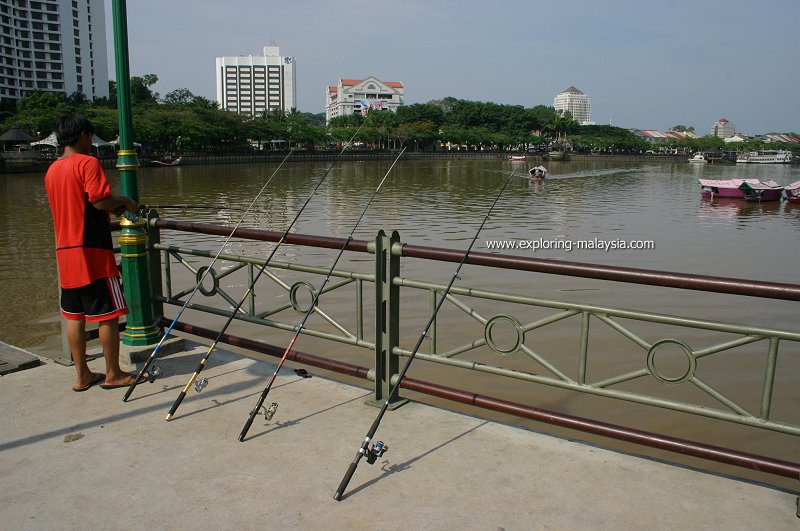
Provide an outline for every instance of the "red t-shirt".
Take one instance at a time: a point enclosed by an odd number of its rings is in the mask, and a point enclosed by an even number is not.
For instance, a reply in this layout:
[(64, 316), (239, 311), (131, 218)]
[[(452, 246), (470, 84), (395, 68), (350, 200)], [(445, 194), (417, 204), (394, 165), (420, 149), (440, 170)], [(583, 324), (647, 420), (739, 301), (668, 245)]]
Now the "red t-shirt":
[(111, 238), (109, 214), (94, 207), (93, 203), (111, 196), (111, 190), (100, 163), (96, 158), (78, 153), (56, 160), (49, 168), (45, 176), (45, 186), (53, 216), (56, 239), (56, 254), (62, 288), (75, 288), (87, 285), (100, 278), (118, 275)]

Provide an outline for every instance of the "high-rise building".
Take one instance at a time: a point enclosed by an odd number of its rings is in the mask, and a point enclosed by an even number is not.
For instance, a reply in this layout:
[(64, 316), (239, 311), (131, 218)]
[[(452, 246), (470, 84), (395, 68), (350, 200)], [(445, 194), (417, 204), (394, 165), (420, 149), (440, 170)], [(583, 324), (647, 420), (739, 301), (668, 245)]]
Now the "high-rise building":
[(222, 109), (255, 117), (275, 110), (286, 113), (296, 107), (296, 89), (295, 58), (280, 56), (279, 46), (273, 42), (263, 48), (263, 56), (232, 56), (216, 58), (217, 101)]
[(590, 99), (588, 95), (572, 86), (557, 95), (554, 101), (554, 107), (556, 111), (569, 111), (573, 119), (581, 125), (590, 125), (594, 123), (591, 120), (591, 108)]
[(59, 92), (69, 95), (79, 91), (91, 100), (100, 97), (108, 97), (108, 71), (106, 43), (104, 0), (0, 0), (0, 98), (18, 99), (33, 91)]
[(404, 83), (395, 81), (381, 81), (374, 77), (369, 77), (365, 79), (339, 79), (337, 84), (326, 87), (326, 123), (330, 122), (332, 118), (356, 114), (365, 115), (371, 110), (391, 110), (396, 112), (397, 108), (404, 104)]
[(716, 137), (725, 139), (726, 138), (732, 137), (737, 133), (735, 125), (731, 122), (725, 118), (720, 118), (711, 128), (710, 134)]

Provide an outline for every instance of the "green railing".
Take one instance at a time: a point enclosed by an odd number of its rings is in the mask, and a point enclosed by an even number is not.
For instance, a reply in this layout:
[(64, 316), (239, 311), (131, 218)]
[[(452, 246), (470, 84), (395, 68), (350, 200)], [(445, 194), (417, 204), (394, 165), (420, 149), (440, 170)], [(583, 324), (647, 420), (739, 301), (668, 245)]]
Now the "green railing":
[[(800, 428), (798, 421), (773, 417), (773, 401), (778, 384), (786, 385), (786, 377), (776, 383), (776, 368), (782, 355), (796, 355), (800, 332), (562, 301), (469, 287), (461, 280), (447, 293), (447, 324), (438, 316), (429, 332), (429, 339), (415, 357), (420, 361), (588, 394), (667, 409), (797, 436)], [(401, 275), (401, 260), (455, 262), (464, 252), (403, 245), (398, 234), (379, 233), (373, 242), (354, 240), (347, 244), (348, 253), (372, 255), (371, 273), (335, 270), (314, 312), (318, 318), (303, 329), (302, 334), (374, 352), (375, 363), (369, 373), (378, 402), (386, 398), (403, 359), (412, 353), (400, 346), (402, 300), (415, 300), (416, 311), (402, 314), (404, 321), (421, 320), (418, 300), (427, 299), (430, 313), (447, 286)], [(542, 272), (653, 285), (800, 301), (800, 286), (540, 260), (475, 252), (467, 263), (489, 267)], [(329, 273), (327, 267), (274, 260), (265, 274), (269, 280), (254, 289), (236, 319), (289, 332), (296, 330), (291, 318), (305, 313), (315, 290), (312, 278)], [(159, 302), (181, 306), (207, 266), (198, 266), (197, 259), (210, 259), (217, 253), (160, 242), (164, 229), (227, 236), (231, 228), (151, 218), (151, 262), (162, 262), (163, 279), (156, 279)], [(199, 291), (203, 298), (188, 305), (191, 309), (225, 317), (238, 301), (239, 294), (221, 286), (223, 279), (232, 279), (245, 290), (262, 258), (224, 252)], [(701, 365), (746, 347), (764, 360), (759, 375), (747, 378), (754, 388), (743, 390), (738, 382), (721, 382), (713, 372), (710, 378), (700, 372)], [(612, 335), (629, 346), (628, 367), (590, 372), (594, 358), (607, 354), (602, 346), (593, 348), (597, 336), (606, 344)], [(577, 346), (569, 355), (548, 353), (538, 347), (551, 329), (568, 324)], [(345, 239), (291, 234), (284, 246), (340, 249)], [(240, 228), (234, 237), (245, 240), (277, 242), (283, 233)], [(465, 320), (458, 338), (444, 332), (458, 317)], [(183, 289), (176, 289), (175, 267), (182, 268)], [(677, 398), (674, 390), (683, 386), (698, 391)], [(475, 331), (471, 337), (461, 337), (470, 326)], [(325, 303), (337, 292), (337, 305)], [(799, 386), (796, 373), (787, 385)], [(373, 297), (373, 304), (364, 304), (369, 291)], [(368, 316), (375, 326), (364, 327)], [(186, 272), (194, 281), (186, 283)], [(537, 312), (536, 318), (522, 317)]]

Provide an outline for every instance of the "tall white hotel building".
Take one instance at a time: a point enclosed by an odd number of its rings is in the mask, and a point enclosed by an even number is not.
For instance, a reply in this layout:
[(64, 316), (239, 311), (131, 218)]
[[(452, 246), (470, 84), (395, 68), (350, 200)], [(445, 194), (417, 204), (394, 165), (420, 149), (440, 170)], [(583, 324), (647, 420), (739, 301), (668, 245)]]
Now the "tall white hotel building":
[(556, 111), (569, 111), (573, 119), (581, 125), (592, 125), (591, 116), (591, 108), (590, 99), (588, 95), (572, 86), (557, 95), (554, 101), (554, 107)]
[(280, 56), (279, 48), (274, 42), (264, 47), (262, 56), (232, 56), (216, 58), (217, 101), (223, 109), (255, 117), (271, 111), (278, 110), (285, 113), (296, 107), (296, 89), (295, 58)]
[(108, 67), (106, 43), (104, 0), (0, 0), (0, 98), (18, 99), (34, 91), (59, 92), (69, 95), (79, 91), (91, 100), (100, 97), (108, 97)]

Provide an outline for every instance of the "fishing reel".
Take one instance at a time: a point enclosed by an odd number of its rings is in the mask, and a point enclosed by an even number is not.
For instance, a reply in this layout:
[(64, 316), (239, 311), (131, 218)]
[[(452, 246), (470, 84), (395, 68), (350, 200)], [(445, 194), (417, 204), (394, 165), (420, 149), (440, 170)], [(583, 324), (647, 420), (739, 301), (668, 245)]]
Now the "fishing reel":
[(276, 412), (278, 407), (277, 403), (273, 402), (268, 406), (263, 406), (259, 409), (259, 413), (262, 413), (267, 421), (271, 420)]
[(157, 378), (163, 374), (161, 367), (157, 366), (153, 366), (150, 370), (146, 372), (146, 378), (150, 383), (154, 383)]
[(200, 378), (195, 381), (194, 385), (195, 391), (199, 393), (200, 392), (206, 387), (207, 387), (209, 382), (207, 378)]
[(379, 441), (372, 444), (372, 445), (368, 450), (365, 456), (368, 464), (373, 464), (390, 448), (381, 441)]

